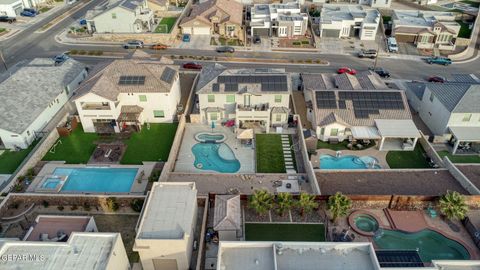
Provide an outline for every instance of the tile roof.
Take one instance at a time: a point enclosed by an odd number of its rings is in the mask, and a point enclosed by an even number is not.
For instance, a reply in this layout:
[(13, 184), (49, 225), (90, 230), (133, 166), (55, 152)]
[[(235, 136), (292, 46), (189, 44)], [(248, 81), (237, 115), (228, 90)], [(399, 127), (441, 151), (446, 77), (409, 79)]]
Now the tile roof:
[[(178, 68), (173, 66), (167, 66), (158, 61), (132, 59), (127, 60), (116, 60), (104, 66), (100, 69), (97, 69), (95, 73), (81, 85), (79, 92), (76, 99), (88, 93), (92, 93), (110, 100), (115, 101), (120, 93), (169, 93), (175, 80), (166, 80), (162, 79), (165, 72), (169, 72), (170, 76), (178, 77)], [(143, 84), (128, 84), (120, 85), (119, 83), (121, 76), (132, 76), (145, 77)]]
[(193, 5), (190, 15), (183, 18), (180, 24), (180, 26), (184, 24), (193, 20), (197, 19), (206, 23), (209, 24), (211, 23), (211, 17), (216, 16), (220, 18), (220, 23), (229, 22), (239, 25), (242, 25), (243, 19), (243, 5), (237, 1), (231, 0), (210, 0), (199, 4)]
[(241, 230), (242, 226), (241, 218), (240, 195), (218, 195), (215, 197), (214, 220), (213, 226), (215, 231), (236, 230)]

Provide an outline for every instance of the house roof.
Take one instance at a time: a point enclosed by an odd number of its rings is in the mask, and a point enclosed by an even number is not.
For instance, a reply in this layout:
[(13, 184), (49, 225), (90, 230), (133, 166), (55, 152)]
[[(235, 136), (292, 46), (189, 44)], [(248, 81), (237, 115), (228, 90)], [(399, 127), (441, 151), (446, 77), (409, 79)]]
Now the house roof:
[(455, 113), (480, 113), (480, 106), (477, 105), (480, 104), (480, 85), (476, 84), (452, 83), (445, 83), (441, 84), (435, 83), (427, 83), (426, 86), (433, 94), (445, 107), (449, 111)]
[(405, 82), (405, 83), (407, 90), (407, 91), (411, 91), (419, 100), (422, 100), (426, 87), (426, 84), (422, 82)]
[(371, 71), (363, 71), (354, 76), (346, 73), (341, 74), (313, 73), (301, 73), (303, 84), (304, 90), (334, 90), (339, 89), (343, 90), (380, 89), (387, 89), (388, 87), (379, 76), (375, 73)]
[(375, 124), (378, 130), (379, 134), (383, 137), (406, 138), (418, 138), (422, 136), (420, 134), (412, 119), (375, 119)]
[(340, 21), (349, 20), (351, 21), (357, 19), (362, 18), (365, 23), (379, 23), (380, 19), (380, 14), (377, 9), (367, 8), (361, 5), (355, 5), (333, 4), (324, 4), (321, 10), (320, 19), (321, 23), (330, 23), (333, 21)]
[(450, 126), (449, 128), (453, 135), (459, 140), (465, 142), (465, 141), (476, 142), (480, 142), (480, 127), (476, 126)]
[(77, 99), (88, 93), (92, 93), (115, 102), (120, 93), (169, 93), (176, 78), (178, 78), (178, 68), (173, 66), (167, 66), (158, 61), (133, 59), (127, 60), (116, 60), (96, 70), (80, 87), (79, 92), (76, 98)]
[(220, 23), (228, 22), (233, 23), (238, 25), (242, 25), (243, 19), (243, 5), (237, 1), (231, 0), (210, 0), (193, 6), (190, 15), (182, 19), (180, 26), (194, 20), (198, 20), (210, 25), (211, 21), (211, 18), (215, 16), (219, 18)]
[(214, 220), (213, 226), (215, 231), (224, 231), (241, 230), (242, 226), (241, 219), (240, 195), (218, 195), (215, 197)]
[(73, 59), (69, 59), (62, 64), (55, 66), (53, 59), (37, 58), (30, 61), (20, 63), (16, 66), (11, 68), (11, 73), (4, 73), (0, 79), (0, 128), (19, 134), (23, 133), (49, 105), (60, 94), (64, 91), (65, 87), (69, 84), (85, 69), (85, 65)]

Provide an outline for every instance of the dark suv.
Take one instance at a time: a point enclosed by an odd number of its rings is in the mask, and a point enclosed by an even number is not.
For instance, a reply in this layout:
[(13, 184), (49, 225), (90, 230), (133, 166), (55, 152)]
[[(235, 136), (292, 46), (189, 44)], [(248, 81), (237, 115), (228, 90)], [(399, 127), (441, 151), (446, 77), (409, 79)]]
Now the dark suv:
[(234, 53), (235, 51), (236, 50), (232, 47), (224, 46), (222, 47), (215, 48), (217, 49), (215, 50), (219, 53)]
[(369, 70), (373, 71), (379, 75), (380, 77), (384, 78), (388, 78), (392, 75), (389, 74), (391, 73), (386, 70), (382, 68), (378, 68), (372, 69), (374, 68), (369, 68)]
[(16, 21), (16, 18), (7, 16), (0, 16), (0, 22), (7, 22), (11, 24), (12, 23)]

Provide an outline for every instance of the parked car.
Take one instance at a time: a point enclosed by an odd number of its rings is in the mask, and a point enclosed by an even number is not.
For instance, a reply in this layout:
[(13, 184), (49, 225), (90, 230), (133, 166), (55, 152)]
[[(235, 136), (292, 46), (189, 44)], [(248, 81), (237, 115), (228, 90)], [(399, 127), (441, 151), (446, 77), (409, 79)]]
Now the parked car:
[(185, 69), (201, 70), (202, 69), (202, 65), (199, 64), (194, 62), (187, 62), (189, 63), (185, 63), (181, 66)]
[(374, 68), (369, 68), (369, 70), (373, 71), (379, 75), (380, 77), (385, 78), (389, 78), (390, 76), (390, 72), (382, 68), (378, 68), (372, 69)]
[(425, 61), (429, 64), (438, 64), (447, 66), (448, 65), (452, 64), (452, 60), (448, 58), (444, 57), (428, 57), (430, 58), (425, 58)]
[(20, 15), (26, 17), (34, 17), (37, 15), (34, 13), (30, 13), (32, 12), (26, 11), (25, 10), (21, 12)]
[(396, 39), (394, 37), (391, 37), (387, 38), (387, 51), (390, 52), (398, 53), (398, 45)]
[(7, 22), (11, 24), (11, 23), (16, 22), (16, 18), (7, 16), (0, 16), (0, 22)]
[(166, 45), (159, 43), (157, 44), (155, 44), (151, 46), (151, 49), (154, 50), (164, 50), (168, 48)]
[(143, 41), (137, 40), (130, 40), (128, 41), (121, 46), (126, 49), (135, 48), (135, 49), (139, 48), (143, 48), (144, 44)]
[(83, 25), (87, 25), (87, 20), (85, 19), (81, 19), (80, 21), (79, 19), (79, 24), (83, 26)]
[(32, 13), (36, 15), (40, 14), (39, 13), (38, 11), (32, 8), (24, 8), (23, 11), (26, 11)]
[(56, 65), (60, 64), (64, 62), (70, 58), (66, 53), (62, 53), (64, 54), (57, 55), (53, 57), (54, 62), (55, 60), (55, 65)]
[(347, 73), (351, 75), (355, 75), (357, 72), (356, 70), (348, 67), (342, 67), (338, 69), (337, 72), (339, 74)]
[(432, 76), (428, 78), (428, 82), (432, 82), (445, 83), (447, 81), (446, 78), (441, 76), (435, 75), (436, 76)]
[(184, 34), (182, 38), (182, 41), (185, 42), (190, 42), (190, 35), (188, 34)]
[(232, 47), (226, 46), (222, 46), (224, 47), (217, 47), (216, 50), (218, 53), (234, 53), (235, 51), (236, 50)]
[(363, 49), (358, 53), (358, 57), (363, 58), (369, 58), (373, 59), (377, 57), (377, 51), (373, 49)]
[(260, 36), (257, 35), (253, 37), (253, 43), (256, 44), (261, 44), (261, 40)]

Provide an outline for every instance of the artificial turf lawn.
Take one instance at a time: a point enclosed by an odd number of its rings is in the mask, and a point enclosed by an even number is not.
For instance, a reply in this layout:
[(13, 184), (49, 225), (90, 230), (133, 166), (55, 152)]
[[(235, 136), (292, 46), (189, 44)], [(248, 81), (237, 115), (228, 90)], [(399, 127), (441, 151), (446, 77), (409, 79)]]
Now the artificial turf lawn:
[(442, 159), (445, 155), (446, 156), (454, 163), (480, 163), (480, 158), (477, 153), (477, 155), (452, 155), (447, 151), (438, 151), (438, 153)]
[[(170, 32), (175, 23), (177, 19), (177, 17), (165, 17), (163, 18), (162, 18), (159, 24), (155, 30), (155, 33), (171, 33)], [(158, 27), (161, 25), (167, 25), (167, 31), (165, 32), (164, 27)]]
[(257, 134), (255, 138), (256, 142), (256, 153), (257, 173), (284, 173), (286, 172), (284, 164), (283, 150), (282, 147), (281, 136), (277, 134)]
[(13, 151), (7, 150), (2, 154), (0, 154), (0, 174), (12, 174), (22, 162), (25, 158), (32, 150), (39, 141), (40, 140), (36, 140), (32, 142), (32, 144), (26, 149), (25, 149), (18, 151)]
[(318, 242), (325, 241), (325, 228), (324, 224), (300, 224), (270, 223), (245, 223), (245, 235), (247, 241), (297, 241)]
[(414, 151), (389, 151), (386, 156), (387, 163), (391, 169), (404, 168), (430, 168), (426, 160), (425, 152), (421, 144), (417, 143), (416, 147), (415, 147)]

